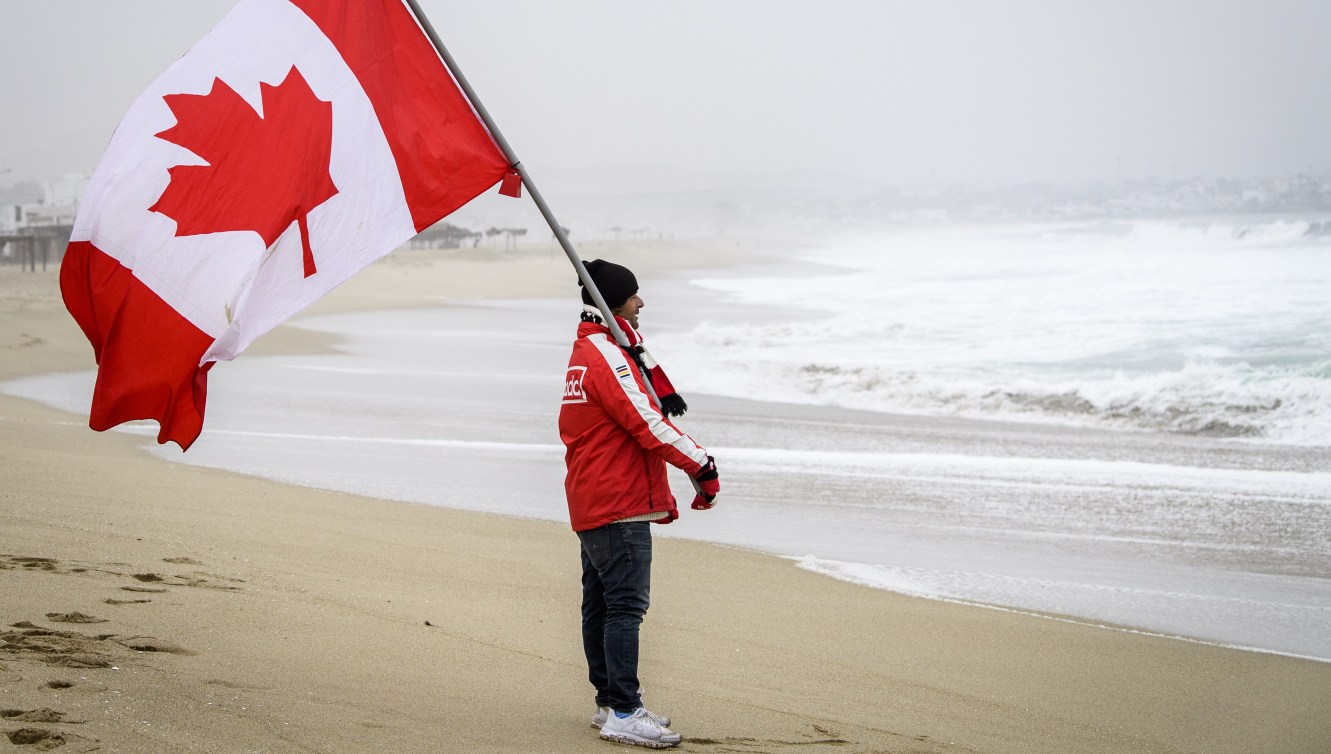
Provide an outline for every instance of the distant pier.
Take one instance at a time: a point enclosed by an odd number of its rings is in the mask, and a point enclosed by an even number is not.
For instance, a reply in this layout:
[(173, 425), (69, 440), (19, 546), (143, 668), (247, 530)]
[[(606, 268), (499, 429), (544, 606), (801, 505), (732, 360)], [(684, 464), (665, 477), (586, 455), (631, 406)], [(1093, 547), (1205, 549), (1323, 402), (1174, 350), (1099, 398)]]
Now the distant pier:
[(0, 256), (0, 263), (9, 264), (20, 263), (25, 270), (36, 271), (40, 259), (41, 270), (46, 270), (50, 263), (60, 262), (72, 231), (72, 225), (51, 225), (20, 228), (12, 231), (0, 232), (0, 247), (5, 253)]

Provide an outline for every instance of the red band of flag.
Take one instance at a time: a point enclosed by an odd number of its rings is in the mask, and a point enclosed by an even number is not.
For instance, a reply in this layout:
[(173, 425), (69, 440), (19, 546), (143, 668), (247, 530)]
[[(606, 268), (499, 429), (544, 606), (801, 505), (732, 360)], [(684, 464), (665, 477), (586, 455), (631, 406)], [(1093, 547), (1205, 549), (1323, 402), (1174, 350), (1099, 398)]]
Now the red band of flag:
[(423, 230), (496, 184), (509, 169), (506, 158), (474, 112), (434, 48), (401, 0), (381, 0), (377, 2), (330, 2), (326, 0), (290, 0), (314, 22), (339, 51), (371, 100), (389, 141), (417, 231)]
[(99, 368), (88, 424), (99, 432), (131, 420), (154, 419), (160, 423), (158, 443), (174, 441), (187, 450), (202, 430), (209, 363), (201, 367), (198, 362), (214, 339), (198, 329), (139, 281), (126, 267), (86, 242), (74, 242), (67, 248), (59, 276), (65, 304), (92, 344)]

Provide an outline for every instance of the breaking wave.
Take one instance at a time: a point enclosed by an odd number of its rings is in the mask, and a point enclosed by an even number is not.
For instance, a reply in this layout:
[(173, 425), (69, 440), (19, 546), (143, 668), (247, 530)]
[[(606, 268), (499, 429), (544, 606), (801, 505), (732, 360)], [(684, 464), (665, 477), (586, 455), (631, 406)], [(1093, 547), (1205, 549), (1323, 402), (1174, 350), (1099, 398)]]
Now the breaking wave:
[(1043, 422), (1313, 446), (1331, 446), (1331, 245), (1321, 222), (1289, 221), (1184, 225), (1155, 221), (1129, 224), (916, 231), (830, 247), (801, 261), (833, 266), (827, 275), (696, 281), (740, 304), (780, 305), (793, 313), (787, 321), (712, 323), (653, 341), (664, 361), (692, 389), (739, 397), (903, 413)]
[[(1029, 374), (948, 367), (904, 369), (872, 364), (853, 365), (813, 358), (783, 362), (764, 354), (763, 339), (709, 326), (690, 332), (690, 340), (701, 352), (713, 355), (703, 363), (686, 357), (682, 381), (706, 392), (761, 400), (835, 406), (885, 412), (1044, 422), (1228, 438), (1242, 438), (1297, 445), (1331, 446), (1331, 359), (1300, 368), (1193, 362), (1173, 370), (1133, 375), (1122, 372), (1062, 379), (1040, 379)], [(717, 360), (717, 352), (732, 354)]]

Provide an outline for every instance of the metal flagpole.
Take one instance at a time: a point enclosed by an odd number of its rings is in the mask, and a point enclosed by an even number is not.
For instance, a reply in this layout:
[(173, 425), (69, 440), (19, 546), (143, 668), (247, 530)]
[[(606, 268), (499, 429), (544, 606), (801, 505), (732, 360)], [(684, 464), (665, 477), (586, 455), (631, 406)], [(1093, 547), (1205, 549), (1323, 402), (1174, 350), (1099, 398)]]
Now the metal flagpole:
[[(516, 172), (568, 257), (581, 281), (590, 294), (617, 342), (626, 349), (630, 347), (629, 341), (619, 326), (588, 271), (525, 168), (516, 156), (512, 148), (499, 130), (420, 7), (417, 0), (404, 0), (442, 58), (445, 64), (513, 168)], [(656, 397), (648, 380), (648, 390)]]

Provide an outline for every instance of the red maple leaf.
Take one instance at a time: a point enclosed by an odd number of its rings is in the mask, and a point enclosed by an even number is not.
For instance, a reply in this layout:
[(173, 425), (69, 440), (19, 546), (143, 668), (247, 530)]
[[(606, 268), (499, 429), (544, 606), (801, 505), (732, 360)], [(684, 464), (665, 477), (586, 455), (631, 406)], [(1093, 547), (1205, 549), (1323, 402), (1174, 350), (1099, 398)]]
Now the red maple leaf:
[(216, 78), (208, 95), (170, 94), (163, 99), (177, 119), (176, 125), (155, 135), (187, 149), (206, 161), (207, 165), (178, 165), (169, 169), (170, 183), (151, 209), (177, 221), (176, 236), (250, 230), (259, 234), (268, 248), (294, 221), (299, 222), (306, 278), (316, 272), (307, 225), (307, 213), (338, 193), (329, 173), (332, 132), (332, 103), (318, 99), (295, 66), (278, 86), (261, 83), (262, 116), (224, 82)]

